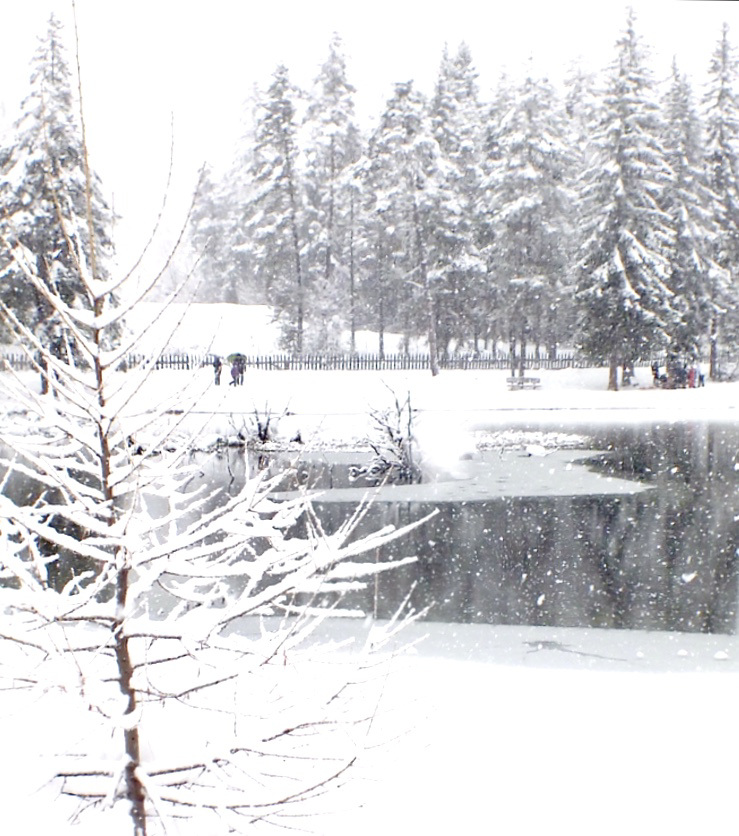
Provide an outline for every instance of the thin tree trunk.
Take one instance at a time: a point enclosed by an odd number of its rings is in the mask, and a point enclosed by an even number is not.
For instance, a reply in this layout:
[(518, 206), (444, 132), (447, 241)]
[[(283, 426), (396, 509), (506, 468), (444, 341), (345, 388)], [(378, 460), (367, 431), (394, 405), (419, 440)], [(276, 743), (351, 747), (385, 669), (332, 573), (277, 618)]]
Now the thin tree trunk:
[(304, 319), (305, 315), (304, 306), (304, 289), (300, 251), (300, 242), (298, 226), (298, 215), (297, 200), (294, 179), (294, 171), (289, 147), (284, 149), (287, 183), (290, 206), (290, 221), (297, 290), (296, 319), (295, 325), (296, 329), (294, 352), (297, 356), (302, 356), (303, 348)]
[(350, 352), (353, 357), (356, 353), (356, 289), (355, 272), (354, 249), (354, 192), (352, 191), (350, 198), (350, 218), (349, 241), (349, 271), (350, 293)]
[(718, 332), (717, 319), (715, 316), (712, 318), (709, 339), (709, 378), (714, 381), (718, 376), (719, 371), (718, 356)]
[(609, 375), (608, 390), (614, 391), (618, 391), (619, 388), (618, 383), (618, 379), (619, 359), (617, 355), (613, 354), (609, 357)]
[(429, 281), (424, 245), (417, 202), (414, 193), (413, 202), (413, 213), (419, 264), (418, 265), (420, 273), (422, 287), (424, 288), (428, 334), (430, 369), (433, 377), (439, 375), (436, 311), (435, 299)]
[(526, 349), (526, 327), (524, 322), (521, 327), (521, 341), (519, 355), (519, 365), (518, 369), (519, 373), (519, 377), (523, 377), (525, 374), (525, 367), (526, 359), (525, 355)]
[[(129, 576), (130, 565), (124, 555), (116, 579), (116, 618), (114, 624), (114, 650), (116, 658), (120, 689), (127, 702), (126, 714), (130, 718), (134, 718), (138, 709), (136, 691), (132, 681), (134, 669), (125, 628), (126, 608), (130, 580)], [(96, 351), (94, 361), (94, 367), (97, 399), (101, 417), (97, 420), (97, 430), (100, 458), (100, 471), (103, 495), (109, 512), (108, 525), (113, 526), (117, 521), (112, 475), (113, 454), (107, 427), (102, 423), (108, 407), (103, 365), (101, 359), (103, 345), (100, 326), (95, 326), (93, 335)], [(130, 801), (134, 836), (147, 836), (146, 795), (139, 773), (141, 766), (139, 723), (133, 721), (124, 733), (127, 762), (125, 768), (126, 797)], [(83, 95), (79, 62), (79, 41), (76, 46), (85, 182), (86, 214), (90, 252), (90, 273), (93, 281), (98, 280), (97, 263), (97, 252), (91, 200), (92, 192), (83, 104)], [(103, 296), (96, 296), (94, 303), (95, 323), (101, 322), (104, 312)]]
[[(134, 826), (134, 836), (146, 836), (147, 832), (146, 816), (145, 791), (138, 774), (141, 764), (139, 729), (136, 723), (125, 730), (125, 751), (127, 758), (125, 770), (126, 795), (131, 804), (131, 816)], [(130, 652), (128, 636), (125, 634), (122, 614), (115, 624), (115, 652), (119, 676), (119, 687), (127, 702), (126, 714), (130, 717), (134, 716), (138, 708), (136, 691), (132, 682), (134, 667)], [(129, 567), (125, 566), (118, 573), (116, 588), (116, 600), (118, 613), (124, 614), (129, 582)]]
[(295, 352), (298, 356), (302, 356), (303, 350), (304, 314), (304, 291), (301, 266), (299, 239), (297, 224), (297, 219), (294, 213), (291, 224), (292, 230), (297, 289), (296, 329), (295, 348)]
[(385, 316), (384, 293), (380, 294), (378, 309), (378, 347), (380, 360), (385, 360)]
[[(130, 582), (128, 560), (121, 554), (122, 564), (116, 575), (116, 620), (114, 626), (114, 646), (120, 690), (127, 702), (126, 716), (134, 718), (138, 709), (137, 694), (133, 681), (134, 666), (125, 629), (126, 607)], [(134, 828), (133, 836), (147, 836), (146, 807), (146, 793), (140, 778), (141, 759), (139, 729), (138, 723), (134, 722), (124, 732), (124, 746), (127, 760), (125, 770), (126, 797), (131, 804), (131, 816)], [(102, 423), (98, 421), (97, 430), (100, 453), (100, 469), (103, 494), (109, 511), (108, 525), (113, 526), (117, 521), (114, 492), (111, 484), (112, 464), (112, 453), (108, 433)], [(103, 368), (100, 357), (102, 345), (100, 331), (96, 329), (93, 336), (98, 351), (94, 363), (97, 397), (102, 416), (106, 413), (107, 401)], [(102, 298), (95, 299), (96, 322), (103, 316)]]
[(386, 325), (385, 316), (385, 286), (383, 270), (384, 268), (383, 257), (382, 234), (378, 228), (375, 244), (377, 272), (377, 279), (376, 286), (379, 290), (378, 305), (377, 304), (378, 314), (378, 348), (380, 360), (384, 360), (385, 356), (385, 329)]
[[(325, 267), (325, 283), (327, 292), (333, 296), (334, 292), (332, 285), (334, 266), (333, 245), (335, 233), (334, 225), (335, 203), (335, 155), (334, 138), (332, 137), (330, 145), (329, 201), (327, 216), (326, 233), (327, 237)], [(325, 339), (328, 333), (328, 329), (324, 326), (322, 330)]]
[[(42, 351), (39, 359), (40, 373), (40, 391), (43, 396), (49, 392), (49, 370), (48, 359)], [(45, 312), (43, 298), (38, 290), (34, 285), (34, 293), (36, 304), (36, 317), (37, 325), (39, 325), (47, 319)], [(43, 281), (48, 282), (48, 265), (44, 256), (39, 256), (36, 260), (37, 273)]]
[(427, 286), (426, 294), (427, 314), (429, 321), (429, 344), (430, 366), (432, 376), (438, 375), (440, 371), (438, 361), (438, 350), (436, 332), (436, 318), (435, 301), (433, 295)]

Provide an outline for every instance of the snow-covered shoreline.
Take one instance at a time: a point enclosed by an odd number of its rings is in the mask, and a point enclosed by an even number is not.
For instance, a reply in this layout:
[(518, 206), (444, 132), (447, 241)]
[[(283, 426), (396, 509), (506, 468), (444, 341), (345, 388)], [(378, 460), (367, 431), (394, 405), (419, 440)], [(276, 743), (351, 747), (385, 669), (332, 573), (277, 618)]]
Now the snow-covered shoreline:
[(205, 368), (194, 372), (158, 371), (147, 384), (150, 390), (141, 394), (142, 400), (150, 401), (154, 388), (160, 397), (175, 393), (189, 384), (198, 392), (190, 423), (212, 439), (252, 435), (255, 416), (271, 416), (272, 437), (286, 441), (298, 435), (307, 447), (344, 447), (363, 444), (372, 430), (372, 411), (394, 410), (396, 401), (408, 400), (413, 414), (413, 430), (437, 448), (460, 443), (462, 438), (485, 429), (498, 431), (505, 428), (575, 426), (585, 424), (719, 420), (736, 421), (739, 415), (739, 382), (711, 383), (700, 389), (665, 390), (652, 387), (650, 369), (637, 369), (637, 386), (615, 392), (606, 391), (607, 371), (603, 369), (537, 371), (542, 387), (532, 391), (510, 391), (506, 384), (507, 371), (445, 371), (433, 378), (428, 372), (310, 371), (268, 371), (247, 369), (243, 386), (214, 385), (212, 370)]

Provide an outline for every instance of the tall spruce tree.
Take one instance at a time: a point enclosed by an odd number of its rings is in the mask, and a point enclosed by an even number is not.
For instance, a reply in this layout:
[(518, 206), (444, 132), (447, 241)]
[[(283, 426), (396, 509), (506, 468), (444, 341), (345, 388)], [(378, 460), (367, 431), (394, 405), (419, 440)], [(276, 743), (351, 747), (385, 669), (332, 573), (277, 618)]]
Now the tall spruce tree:
[(210, 170), (205, 169), (190, 217), (190, 243), (197, 259), (196, 273), (197, 285), (195, 297), (199, 301), (238, 304), (263, 302), (250, 261), (242, 251), (242, 227), (238, 214), (242, 203), (238, 171), (232, 171), (224, 178), (215, 178)]
[(572, 202), (569, 186), (572, 156), (567, 145), (564, 114), (550, 82), (529, 75), (520, 86), (498, 129), (496, 139), (497, 156), (490, 160), (487, 193), (494, 237), (489, 253), (491, 271), (504, 304), (510, 342), (519, 345), (519, 372), (523, 374), (526, 343), (533, 339), (538, 353), (542, 344), (546, 344), (550, 353), (555, 353), (558, 340), (557, 318), (564, 316), (561, 309), (568, 259), (567, 243), (572, 239), (569, 224)]
[(487, 279), (484, 261), (479, 251), (479, 196), (483, 175), (481, 163), (482, 159), (483, 135), (480, 104), (478, 98), (477, 75), (469, 48), (463, 43), (453, 57), (445, 49), (431, 106), (431, 122), (445, 170), (448, 200), (443, 225), (439, 230), (443, 270), (437, 293), (437, 313), (440, 347), (446, 354), (453, 340), (458, 346), (470, 338), (477, 349), (479, 338), (486, 332), (485, 307)]
[[(94, 253), (97, 273), (104, 277), (112, 251), (110, 232), (112, 215), (103, 197), (99, 178), (91, 174), (89, 192), (85, 189), (86, 156), (71, 75), (63, 39), (63, 26), (52, 13), (31, 63), (30, 92), (22, 104), (23, 113), (16, 124), (12, 144), (2, 155), (0, 246), (3, 250), (0, 297), (17, 318), (31, 329), (56, 358), (69, 359), (77, 355), (74, 337), (47, 298), (49, 294), (58, 295), (69, 308), (90, 310), (91, 304), (88, 291), (81, 277), (80, 259), (90, 260)], [(43, 281), (42, 287), (33, 284), (10, 256), (10, 251), (21, 246)], [(88, 231), (88, 220), (95, 239), (93, 248)]]
[(609, 363), (608, 389), (618, 389), (618, 366), (629, 367), (637, 358), (647, 356), (653, 349), (668, 346), (677, 318), (671, 306), (669, 255), (673, 248), (674, 233), (664, 207), (666, 190), (673, 179), (660, 138), (665, 133), (643, 45), (635, 30), (634, 12), (629, 10), (625, 32), (617, 42), (618, 56), (610, 68), (601, 121), (593, 137), (597, 163), (586, 174), (586, 236), (578, 274), (579, 344), (588, 356)]
[(674, 178), (666, 196), (666, 207), (675, 231), (674, 248), (670, 258), (671, 266), (670, 286), (674, 294), (674, 306), (680, 317), (671, 336), (671, 351), (693, 361), (699, 358), (703, 338), (707, 336), (713, 283), (718, 280), (719, 269), (710, 256), (716, 233), (711, 210), (714, 197), (707, 184), (707, 174), (704, 162), (704, 144), (702, 126), (695, 106), (691, 87), (687, 79), (673, 62), (672, 77), (665, 97), (666, 135), (665, 144)]
[(297, 139), (296, 90), (290, 83), (287, 67), (279, 66), (266, 93), (258, 104), (253, 153), (251, 164), (252, 192), (242, 212), (245, 242), (240, 250), (254, 262), (257, 279), (265, 289), (266, 301), (276, 309), (282, 328), (284, 347), (297, 355), (303, 354), (306, 304), (306, 279), (304, 263), (305, 223), (305, 197), (298, 167), (299, 148)]
[(502, 159), (503, 155), (499, 139), (506, 115), (514, 105), (515, 99), (514, 83), (505, 73), (500, 76), (491, 101), (485, 108), (483, 147), (483, 182), (478, 198), (480, 205), (479, 245), (486, 263), (487, 272), (484, 311), (487, 321), (487, 335), (490, 348), (496, 352), (498, 341), (506, 337), (506, 314), (502, 294), (495, 281), (496, 249), (497, 240), (495, 227), (492, 220), (495, 212), (495, 197), (492, 180), (490, 175), (492, 170)]
[(586, 180), (585, 174), (599, 164), (597, 146), (590, 141), (598, 122), (602, 90), (597, 73), (586, 71), (577, 64), (573, 64), (564, 82), (563, 97), (566, 118), (567, 144), (571, 154), (572, 167), (569, 172), (570, 187), (572, 192), (569, 221), (572, 236), (568, 243), (569, 268), (564, 275), (565, 283), (561, 290), (562, 307), (555, 312), (561, 341), (569, 346), (576, 344), (577, 306), (575, 301), (578, 281), (577, 266), (579, 253), (586, 237), (584, 231), (588, 214), (585, 202), (582, 198), (581, 184)]
[(384, 359), (386, 355), (385, 334), (400, 325), (402, 319), (403, 283), (401, 261), (395, 254), (400, 252), (399, 233), (393, 223), (385, 223), (390, 207), (387, 201), (382, 197), (381, 190), (387, 171), (375, 147), (376, 136), (372, 136), (369, 141), (365, 154), (357, 165), (358, 180), (359, 218), (358, 256), (359, 266), (359, 296), (366, 326), (377, 333), (377, 350), (380, 358)]
[(306, 243), (306, 263), (311, 288), (307, 308), (307, 315), (310, 321), (310, 338), (315, 348), (325, 350), (331, 347), (328, 341), (334, 326), (349, 325), (352, 350), (354, 350), (357, 318), (357, 296), (355, 238), (357, 219), (357, 197), (352, 168), (362, 152), (360, 132), (354, 121), (354, 89), (347, 79), (346, 66), (339, 37), (335, 35), (330, 44), (329, 55), (317, 77), (313, 96), (308, 108), (304, 128), (308, 134), (306, 155), (306, 213), (309, 232)]
[(714, 256), (723, 271), (712, 284), (710, 340), (710, 374), (714, 378), (718, 372), (718, 349), (720, 340), (735, 345), (739, 344), (739, 307), (736, 302), (739, 289), (739, 95), (736, 87), (739, 74), (739, 65), (734, 48), (730, 42), (728, 26), (724, 25), (710, 64), (708, 85), (704, 98), (706, 130), (706, 157), (710, 186), (714, 194), (713, 212), (718, 232), (715, 243)]
[(406, 337), (421, 332), (427, 334), (432, 374), (438, 374), (438, 296), (442, 291), (450, 265), (450, 237), (453, 233), (454, 215), (459, 212), (430, 122), (428, 104), (424, 96), (414, 89), (412, 82), (396, 84), (394, 95), (388, 102), (379, 126), (370, 139), (366, 182), (372, 190), (372, 210), (377, 238), (378, 274), (391, 276), (402, 321), (401, 328)]
[(374, 312), (370, 326), (378, 332), (380, 354), (384, 354), (384, 337), (387, 330), (401, 331), (409, 337), (413, 319), (410, 307), (411, 292), (407, 280), (410, 270), (408, 258), (411, 246), (412, 233), (409, 228), (407, 191), (401, 177), (399, 158), (408, 141), (409, 134), (415, 131), (415, 120), (410, 121), (404, 112), (408, 107), (406, 100), (412, 98), (415, 105), (419, 105), (418, 95), (410, 82), (396, 85), (395, 93), (388, 101), (378, 126), (369, 138), (366, 159), (361, 162), (364, 203), (363, 212), (366, 219), (363, 233), (368, 243), (364, 267), (369, 275), (363, 286), (364, 298), (368, 309)]

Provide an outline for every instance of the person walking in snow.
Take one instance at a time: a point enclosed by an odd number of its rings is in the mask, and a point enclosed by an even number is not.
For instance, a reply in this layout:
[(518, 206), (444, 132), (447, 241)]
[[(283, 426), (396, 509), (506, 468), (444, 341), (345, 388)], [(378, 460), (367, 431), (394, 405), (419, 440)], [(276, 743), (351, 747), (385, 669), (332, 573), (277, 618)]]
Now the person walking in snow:
[(216, 386), (220, 385), (222, 369), (222, 362), (219, 356), (215, 356), (213, 363), (214, 371), (214, 382)]

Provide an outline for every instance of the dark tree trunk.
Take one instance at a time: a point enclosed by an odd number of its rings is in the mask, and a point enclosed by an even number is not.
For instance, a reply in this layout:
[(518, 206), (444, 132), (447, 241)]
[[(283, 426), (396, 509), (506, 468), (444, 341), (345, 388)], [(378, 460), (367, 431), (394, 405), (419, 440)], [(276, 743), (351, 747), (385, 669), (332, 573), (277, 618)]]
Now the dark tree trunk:
[(619, 358), (614, 354), (612, 354), (609, 359), (609, 374), (608, 389), (612, 391), (618, 391), (619, 387), (618, 384), (618, 380)]

